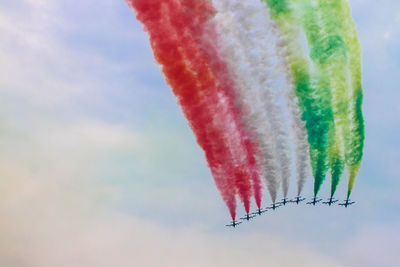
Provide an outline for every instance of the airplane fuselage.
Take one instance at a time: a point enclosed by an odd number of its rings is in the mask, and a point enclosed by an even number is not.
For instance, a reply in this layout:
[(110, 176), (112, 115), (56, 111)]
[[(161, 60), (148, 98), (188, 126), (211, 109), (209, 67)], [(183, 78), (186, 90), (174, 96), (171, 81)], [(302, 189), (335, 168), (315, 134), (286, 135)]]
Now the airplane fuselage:
[(348, 208), (346, 207), (353, 204), (356, 202), (349, 202), (349, 199), (345, 199), (347, 200), (342, 204), (339, 204), (345, 207), (346, 208)]
[(311, 202), (307, 202), (307, 204), (311, 204), (315, 206), (317, 202), (318, 203), (320, 200), (321, 202), (321, 199), (317, 200), (315, 196)]
[(303, 198), (302, 200), (299, 195), (298, 197), (296, 197), (294, 201), (290, 201), (293, 202), (294, 202), (298, 205), (301, 201), (306, 200)]
[(328, 204), (330, 206), (334, 203), (338, 201), (339, 200), (334, 200), (332, 196), (330, 199), (329, 197), (329, 201), (325, 202), (322, 203), (324, 204)]
[(234, 228), (240, 224), (241, 222), (232, 221), (232, 223), (225, 226), (235, 227)]
[(260, 209), (258, 209), (256, 213), (259, 215), (262, 215), (263, 211)]
[(271, 205), (271, 209), (275, 210), (275, 209), (279, 207), (279, 206), (274, 203), (274, 204)]
[(246, 216), (239, 219), (244, 220), (250, 221), (249, 220), (255, 217), (255, 215), (251, 216), (249, 215), (251, 214), (246, 214)]

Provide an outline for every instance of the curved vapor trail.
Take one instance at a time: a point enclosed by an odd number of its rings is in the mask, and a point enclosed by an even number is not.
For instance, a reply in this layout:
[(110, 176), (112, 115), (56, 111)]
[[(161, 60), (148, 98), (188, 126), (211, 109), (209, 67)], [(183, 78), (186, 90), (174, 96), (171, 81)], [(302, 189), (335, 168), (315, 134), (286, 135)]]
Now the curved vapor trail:
[[(156, 60), (161, 64), (168, 83), (172, 88), (193, 131), (199, 144), (203, 149), (217, 186), (234, 220), (236, 215), (236, 205), (235, 194), (239, 193), (248, 211), (250, 204), (251, 189), (249, 185), (250, 177), (249, 164), (247, 155), (252, 153), (251, 149), (246, 145), (243, 135), (236, 120), (237, 114), (230, 95), (226, 92), (224, 86), (229, 86), (222, 79), (227, 77), (220, 74), (214, 65), (219, 63), (215, 57), (211, 63), (209, 54), (205, 53), (203, 48), (195, 37), (205, 31), (205, 25), (213, 11), (204, 3), (194, 7), (185, 6), (181, 4), (194, 4), (194, 2), (186, 3), (172, 0), (168, 1), (142, 0), (130, 0), (129, 4), (135, 9), (137, 19), (143, 23), (150, 37), (150, 41)], [(190, 16), (190, 10), (197, 14), (195, 21)]]
[(361, 65), (360, 46), (347, 0), (126, 0), (135, 11), (136, 17), (144, 26), (150, 37), (150, 42), (156, 61), (162, 66), (162, 70), (177, 99), (188, 122), (204, 152), (216, 184), (234, 220), (236, 215), (236, 196), (243, 202), (245, 211), (249, 213), (252, 196), (260, 209), (262, 197), (261, 177), (265, 184), (274, 204), (281, 184), (285, 199), (289, 191), (292, 162), (296, 165), (297, 195), (301, 195), (310, 163), (314, 180), (314, 197), (318, 194), (327, 172), (331, 170), (331, 196), (333, 196), (345, 166), (349, 175), (348, 198), (353, 187), (362, 159), (364, 140), (364, 122), (361, 108), (362, 102)]
[(258, 160), (263, 168), (263, 176), (272, 199), (275, 201), (280, 181), (279, 166), (274, 153), (273, 134), (267, 114), (264, 110), (263, 101), (261, 101), (260, 95), (256, 90), (260, 91), (260, 82), (255, 79), (248, 60), (245, 53), (245, 48), (237, 38), (237, 24), (231, 10), (233, 2), (229, 1), (219, 1), (214, 4), (218, 12), (215, 18), (219, 33), (222, 39), (220, 46), (228, 61), (230, 67), (235, 74), (238, 92), (241, 96), (238, 100), (243, 109), (247, 111), (248, 120), (245, 124), (259, 144), (260, 152), (258, 156)]
[(350, 84), (349, 96), (350, 102), (349, 106), (350, 114), (350, 128), (349, 145), (346, 147), (345, 156), (347, 171), (349, 177), (347, 194), (347, 198), (350, 196), (361, 165), (363, 154), (365, 135), (365, 128), (362, 110), (363, 97), (362, 76), (361, 49), (358, 37), (356, 26), (351, 14), (351, 10), (348, 1), (343, 0), (339, 0), (341, 7), (340, 12), (338, 16), (342, 19), (342, 23), (347, 26), (342, 28), (342, 34), (347, 46), (349, 56)]
[[(307, 164), (308, 152), (304, 125), (300, 118), (292, 85), (293, 81), (284, 50), (277, 27), (268, 17), (268, 13), (260, 2), (251, 3), (251, 6), (240, 1), (217, 0), (216, 4), (218, 12), (217, 16), (220, 29), (220, 34), (224, 40), (225, 46), (225, 52), (230, 60), (230, 64), (237, 74), (237, 79), (241, 89), (241, 94), (252, 110), (249, 123), (254, 128), (265, 125), (263, 129), (258, 129), (261, 134), (258, 140), (265, 144), (263, 150), (264, 177), (274, 202), (281, 178), (284, 197), (288, 194), (290, 174), (289, 135), (288, 127), (285, 123), (285, 115), (290, 119), (295, 142), (298, 189), (299, 193), (305, 181)], [(289, 107), (289, 113), (284, 115), (284, 110), (278, 105), (284, 103)]]

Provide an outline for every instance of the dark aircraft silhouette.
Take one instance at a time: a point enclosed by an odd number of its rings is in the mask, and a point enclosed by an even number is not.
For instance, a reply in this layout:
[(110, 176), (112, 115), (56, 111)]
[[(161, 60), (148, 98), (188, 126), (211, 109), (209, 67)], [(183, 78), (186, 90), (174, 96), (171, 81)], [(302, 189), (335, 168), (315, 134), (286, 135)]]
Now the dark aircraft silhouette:
[(258, 210), (250, 214), (255, 215), (261, 215), (268, 210), (263, 210), (260, 208), (258, 209), (256, 209)]
[(316, 204), (317, 203), (321, 201), (323, 199), (318, 199), (318, 201), (316, 197), (313, 197), (313, 200), (309, 202), (305, 203), (307, 204), (311, 204), (315, 206)]
[(307, 198), (302, 198), (299, 196), (298, 196), (293, 200), (291, 200), (289, 201), (297, 204), (299, 204), (299, 202), (301, 202), (305, 200)]
[(334, 200), (333, 197), (331, 197), (327, 200), (329, 201), (323, 202), (321, 203), (325, 204), (328, 204), (330, 206), (334, 203), (335, 203), (339, 200)]
[(344, 202), (339, 204), (341, 206), (345, 206), (343, 207), (348, 208), (346, 207), (355, 203), (354, 201), (350, 202), (348, 201), (351, 201), (347, 198)]
[(225, 225), (228, 227), (234, 227), (234, 228), (243, 222), (238, 222), (234, 220), (233, 220), (231, 224)]
[(277, 204), (281, 204), (285, 206), (288, 202), (289, 202), (291, 201), (286, 198), (283, 198), (282, 201), (277, 203)]
[(256, 215), (249, 215), (248, 213), (245, 215), (246, 216), (239, 219), (244, 220), (250, 221), (252, 218), (256, 217)]
[(266, 210), (270, 209), (274, 210), (281, 206), (278, 202), (278, 204), (273, 203), (272, 205), (271, 203), (271, 206), (266, 208)]

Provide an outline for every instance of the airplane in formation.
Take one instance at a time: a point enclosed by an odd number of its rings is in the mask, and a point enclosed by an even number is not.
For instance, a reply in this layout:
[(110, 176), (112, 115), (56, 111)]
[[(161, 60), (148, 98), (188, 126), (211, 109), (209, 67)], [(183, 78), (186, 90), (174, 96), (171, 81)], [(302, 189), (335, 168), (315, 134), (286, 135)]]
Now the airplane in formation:
[(313, 197), (312, 201), (305, 203), (310, 205), (311, 205), (311, 204), (315, 206), (316, 204), (317, 203), (321, 201), (323, 199), (318, 199), (315, 197)]
[[(260, 208), (255, 211), (256, 212), (248, 213), (245, 216), (240, 218), (241, 220), (245, 220), (249, 221), (258, 215), (261, 215), (269, 209), (275, 210), (276, 209), (282, 205), (285, 205), (290, 202), (298, 204), (306, 199), (307, 198), (301, 198), (301, 196), (297, 196), (296, 198), (292, 200), (288, 200), (287, 198), (283, 198), (282, 201), (276, 203), (270, 204), (272, 205), (263, 209)], [(329, 197), (326, 202), (321, 202), (330, 206), (335, 203), (339, 201), (338, 200), (333, 198), (334, 197)], [(317, 197), (313, 197), (311, 201), (306, 203), (307, 204), (316, 206), (315, 205), (321, 201), (323, 200), (321, 199), (317, 199)], [(355, 203), (354, 201), (350, 201), (350, 199), (346, 199), (343, 203), (339, 203), (340, 206), (342, 206), (346, 207)], [(225, 226), (230, 227), (235, 227), (244, 222), (239, 222), (235, 220), (234, 220), (229, 224)]]
[(301, 196), (297, 196), (294, 200), (291, 200), (289, 201), (294, 203), (299, 204), (299, 202), (301, 202), (305, 200), (307, 198), (301, 198)]
[(271, 205), (271, 206), (266, 208), (266, 210), (270, 209), (274, 210), (281, 206), (281, 204), (277, 203), (279, 204), (274, 203), (272, 204)]
[(250, 215), (248, 212), (245, 217), (240, 218), (241, 220), (245, 220), (249, 221), (253, 218), (257, 216), (252, 214)]
[(334, 203), (336, 203), (338, 200), (333, 199), (333, 197), (331, 197), (327, 200), (329, 201), (323, 202), (321, 203), (326, 204), (330, 206)]
[(282, 201), (281, 201), (276, 204), (284, 205), (284, 207), (287, 203), (292, 202), (286, 198), (283, 198)]
[(225, 226), (230, 227), (234, 227), (234, 228), (238, 226), (238, 225), (242, 223), (243, 222), (238, 222), (234, 220), (233, 219), (232, 223), (231, 223)]
[(348, 197), (343, 203), (339, 203), (340, 206), (345, 206), (343, 207), (348, 208), (346, 207), (355, 203), (354, 201), (350, 201)]
[(261, 215), (268, 210), (263, 210), (260, 208), (258, 209), (256, 209), (258, 210), (250, 214), (255, 215)]

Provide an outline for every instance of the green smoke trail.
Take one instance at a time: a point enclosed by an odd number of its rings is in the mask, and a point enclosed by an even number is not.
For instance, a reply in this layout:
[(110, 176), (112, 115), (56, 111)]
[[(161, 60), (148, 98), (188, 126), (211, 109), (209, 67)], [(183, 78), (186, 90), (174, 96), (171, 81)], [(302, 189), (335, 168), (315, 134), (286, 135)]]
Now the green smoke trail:
[(318, 17), (320, 18), (323, 37), (319, 48), (323, 54), (320, 63), (323, 70), (327, 72), (330, 78), (330, 84), (332, 91), (332, 105), (335, 124), (335, 144), (330, 147), (330, 162), (332, 183), (331, 184), (331, 197), (333, 197), (345, 166), (345, 151), (349, 149), (350, 126), (349, 109), (349, 81), (348, 77), (349, 63), (348, 48), (343, 36), (346, 27), (343, 23), (343, 2), (335, 0), (317, 0), (316, 5)]
[(343, 121), (345, 150), (345, 158), (349, 179), (347, 197), (349, 197), (353, 188), (362, 160), (365, 135), (364, 132), (364, 121), (362, 111), (362, 101), (363, 97), (362, 86), (361, 50), (355, 23), (352, 18), (349, 3), (345, 0), (319, 0), (321, 6), (324, 10), (325, 16), (329, 16), (330, 23), (335, 22), (337, 31), (338, 29), (346, 44), (348, 53), (348, 68), (350, 71), (349, 83), (350, 89), (346, 95), (347, 99), (340, 100), (340, 108), (347, 117), (342, 117)]
[[(316, 195), (325, 176), (327, 165), (326, 159), (328, 152), (332, 179), (331, 193), (332, 197), (346, 165), (349, 177), (347, 197), (351, 194), (361, 163), (364, 143), (364, 121), (362, 111), (362, 98), (361, 51), (356, 29), (348, 2), (344, 0), (262, 0), (269, 7), (272, 19), (276, 21), (282, 32), (288, 46), (291, 68), (295, 78), (295, 86), (302, 113), (302, 118), (306, 123), (309, 139), (313, 173), (315, 180), (314, 191)], [(300, 21), (310, 47), (310, 57), (314, 65), (310, 64), (308, 60), (302, 51), (300, 29), (298, 25)], [(320, 88), (320, 95), (316, 96), (315, 88)], [(329, 110), (329, 99), (331, 99), (332, 111)], [(330, 97), (328, 88), (332, 88)], [(334, 124), (330, 121), (334, 117)], [(318, 107), (323, 107), (318, 111)], [(319, 132), (320, 136), (316, 136)]]
[[(299, 19), (306, 18), (300, 11), (300, 6), (295, 7), (298, 1), (292, 0), (261, 0), (265, 2), (270, 9), (271, 17), (279, 26), (288, 49), (289, 60), (294, 78), (295, 87), (295, 91), (299, 101), (302, 118), (306, 123), (306, 127), (308, 135), (308, 141), (310, 145), (310, 156), (314, 179), (314, 195), (316, 196), (325, 178), (328, 167), (328, 142), (334, 138), (333, 116), (330, 104), (330, 91), (327, 77), (323, 72), (311, 73), (310, 68), (310, 63), (302, 45), (301, 30), (298, 24)], [(316, 32), (311, 24), (305, 20), (303, 24), (307, 26), (309, 42), (315, 43), (314, 39), (318, 37), (318, 31)], [(314, 56), (320, 56), (317, 52)]]
[(363, 153), (365, 134), (364, 120), (362, 110), (363, 95), (362, 82), (361, 51), (361, 49), (354, 20), (352, 19), (350, 7), (347, 1), (341, 0), (343, 3), (344, 22), (348, 27), (344, 33), (344, 37), (348, 46), (350, 57), (349, 59), (350, 63), (351, 83), (352, 88), (351, 111), (351, 117), (352, 125), (350, 137), (351, 142), (349, 148), (346, 152), (346, 161), (349, 178), (347, 197), (349, 197), (353, 188), (361, 163)]
[[(324, 114), (323, 118), (326, 122), (328, 127), (328, 145), (329, 163), (331, 170), (332, 183), (331, 190), (331, 196), (333, 196), (343, 171), (344, 151), (341, 139), (342, 127), (338, 127), (341, 120), (335, 119), (343, 117), (337, 107), (340, 103), (341, 94), (346, 88), (346, 82), (341, 79), (347, 75), (342, 64), (346, 62), (347, 50), (343, 40), (339, 34), (335, 33), (337, 26), (333, 18), (326, 15), (324, 7), (312, 0), (300, 0), (300, 5), (301, 17), (304, 30), (308, 43), (310, 51), (310, 57), (313, 63), (314, 71), (313, 76), (317, 81), (318, 94), (322, 105), (320, 106)], [(321, 185), (323, 181), (315, 180), (316, 186)], [(341, 89), (339, 93), (337, 89)]]

